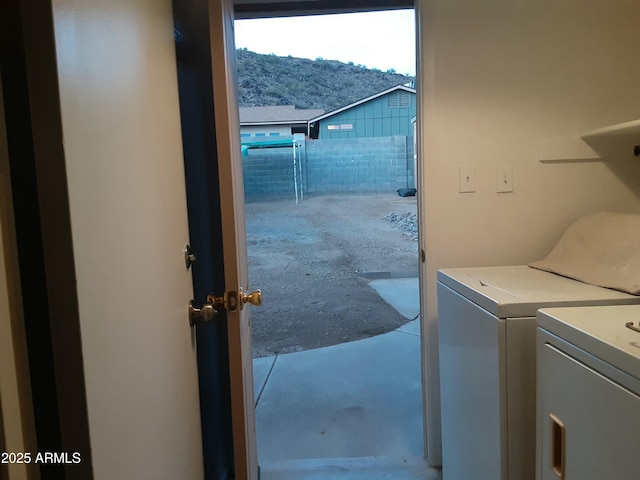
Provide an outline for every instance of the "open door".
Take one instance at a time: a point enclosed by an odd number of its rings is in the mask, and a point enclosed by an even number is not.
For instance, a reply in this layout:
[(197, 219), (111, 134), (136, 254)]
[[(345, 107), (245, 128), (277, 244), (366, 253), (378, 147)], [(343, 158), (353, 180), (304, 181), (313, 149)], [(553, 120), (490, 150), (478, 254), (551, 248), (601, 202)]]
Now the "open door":
[(225, 282), (226, 288), (230, 382), (231, 392), (234, 459), (236, 478), (254, 480), (258, 478), (251, 342), (251, 329), (249, 313), (246, 303), (260, 304), (259, 292), (248, 293), (248, 275), (241, 148), (236, 88), (235, 47), (233, 27), (233, 7), (230, 0), (210, 0), (209, 4), (215, 116), (222, 223)]
[[(28, 97), (31, 117), (39, 200), (42, 245), (49, 299), (56, 340), (65, 340), (55, 352), (56, 385), (68, 385), (69, 369), (58, 368), (69, 358), (67, 344), (78, 348), (80, 359), (75, 365), (85, 383), (78, 388), (87, 412), (73, 411), (59, 422), (65, 427), (77, 427), (79, 416), (87, 418), (87, 449), (78, 465), (63, 465), (70, 479), (159, 478), (200, 479), (204, 477), (197, 353), (202, 350), (187, 322), (186, 307), (193, 295), (192, 276), (184, 250), (189, 238), (172, 9), (170, 0), (155, 1), (135, 0), (105, 4), (99, 0), (54, 0), (32, 8), (17, 9), (27, 27), (25, 52), (19, 52), (28, 67)], [(220, 170), (225, 283), (228, 303), (228, 335), (233, 429), (234, 479), (257, 479), (249, 321), (247, 303), (259, 297), (246, 294), (247, 274), (241, 177), (240, 148), (233, 78), (233, 21), (230, 1), (209, 0), (210, 40), (214, 70), (216, 132)], [(61, 329), (73, 321), (77, 340)], [(16, 156), (16, 165), (30, 160)]]
[[(49, 13), (42, 11), (47, 2), (21, 10), (30, 29), (25, 33), (29, 71), (30, 102), (33, 114), (36, 159), (49, 297), (58, 300), (67, 309), (57, 308), (52, 325), (64, 324), (75, 314), (79, 325), (89, 434), (91, 456), (83, 454), (77, 464), (66, 465), (64, 478), (101, 479), (166, 478), (202, 480), (203, 466), (195, 341), (186, 318), (187, 303), (192, 296), (191, 273), (185, 266), (184, 246), (189, 241), (171, 0), (151, 1), (103, 2), (99, 0), (52, 0)], [(73, 429), (82, 412), (77, 408), (60, 421), (65, 428)], [(65, 340), (56, 355), (69, 357), (64, 345), (71, 344), (65, 331), (57, 339)], [(69, 370), (59, 369), (57, 381), (61, 392)], [(69, 250), (61, 250), (53, 240), (64, 234)], [(72, 282), (57, 272), (64, 268), (73, 274)]]

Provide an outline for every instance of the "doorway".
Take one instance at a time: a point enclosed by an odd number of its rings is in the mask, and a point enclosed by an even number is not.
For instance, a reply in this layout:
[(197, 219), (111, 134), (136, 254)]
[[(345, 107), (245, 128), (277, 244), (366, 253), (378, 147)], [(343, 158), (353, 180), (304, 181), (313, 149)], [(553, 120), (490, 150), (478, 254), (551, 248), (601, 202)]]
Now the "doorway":
[[(170, 325), (176, 325), (176, 329), (186, 326), (181, 315), (184, 310), (184, 299), (189, 297), (188, 292), (179, 295), (175, 307), (160, 308), (158, 316), (164, 318), (166, 317), (159, 314), (170, 312), (171, 315), (175, 315), (175, 322)], [(118, 449), (105, 449), (108, 450), (113, 450), (113, 452), (109, 452), (107, 457), (104, 448), (100, 457), (99, 458), (99, 462), (96, 462), (96, 465), (100, 464), (102, 466), (118, 466), (118, 462), (110, 462), (105, 460), (111, 457), (119, 451)], [(137, 182), (129, 181), (123, 181), (119, 184), (126, 185), (129, 189), (128, 191), (134, 192), (138, 198), (140, 191), (139, 185)], [(130, 262), (122, 260), (118, 262), (124, 262), (125, 266), (134, 265), (150, 265), (154, 266), (163, 264), (163, 261), (139, 262)], [(122, 118), (127, 118), (126, 115), (122, 115), (115, 119), (116, 115), (112, 115), (114, 120), (112, 125), (117, 126), (121, 129), (127, 131), (127, 124), (122, 123)], [(176, 232), (180, 233), (180, 237), (175, 243), (179, 243), (182, 245), (185, 229), (180, 230), (173, 228), (159, 228), (158, 231), (163, 231)], [(164, 95), (157, 94), (153, 96), (153, 91), (147, 88), (146, 87), (142, 93), (146, 94), (138, 96), (143, 96), (146, 99), (160, 98), (164, 98)], [(162, 195), (158, 202), (150, 202), (150, 204), (164, 204), (165, 202), (171, 205), (180, 204), (185, 203), (179, 201), (175, 202), (167, 200), (166, 195)], [(154, 172), (153, 168), (140, 168), (136, 169), (136, 173), (141, 173), (141, 178), (149, 178), (148, 172)], [(145, 160), (152, 160), (156, 161), (160, 156), (157, 151), (153, 150), (151, 153), (142, 157)], [(171, 57), (164, 54), (162, 58), (168, 60), (162, 64), (162, 66), (175, 68)], [(141, 238), (155, 231), (141, 227), (135, 231), (140, 234)], [(157, 77), (161, 79), (168, 79), (173, 78), (172, 72), (169, 70), (163, 70), (163, 74)], [(137, 36), (131, 35), (130, 37), (126, 37), (123, 42), (118, 44), (123, 49), (119, 50), (124, 52), (133, 50), (124, 45), (124, 41), (130, 38), (138, 38)], [(106, 189), (102, 187), (93, 189), (94, 191), (101, 192), (107, 191), (111, 192), (111, 196), (116, 194), (112, 193), (120, 190), (116, 189)], [(185, 276), (183, 265), (182, 251), (178, 251), (181, 255), (177, 264), (179, 265), (182, 276)], [(89, 175), (85, 175), (78, 173), (75, 179), (92, 178), (99, 178), (102, 183), (102, 177), (97, 177)], [(135, 438), (129, 438), (129, 442), (119, 442), (120, 449), (125, 448), (133, 442), (134, 442)], [(133, 293), (135, 290), (135, 300), (139, 299), (138, 293), (136, 289), (122, 287), (128, 293)], [(192, 412), (196, 410), (192, 408), (183, 408), (185, 404), (180, 401), (180, 411), (187, 412), (191, 411)], [(124, 315), (117, 315), (114, 317), (125, 319), (130, 318), (132, 309), (128, 309), (126, 313), (130, 316)], [(153, 271), (149, 271), (149, 275), (150, 277), (154, 276), (158, 278), (162, 278), (173, 277), (169, 275), (154, 275)], [(157, 17), (153, 15), (145, 15), (141, 14), (136, 18), (145, 19), (149, 18), (154, 19)], [(170, 172), (166, 175), (175, 179), (179, 179), (181, 175), (177, 171), (174, 175)], [(117, 55), (113, 55), (108, 58), (113, 61), (121, 61), (121, 56)], [(144, 422), (145, 417), (138, 415), (139, 416), (132, 415), (131, 418), (135, 418), (137, 421)], [(118, 301), (109, 302), (109, 305), (118, 306), (122, 303), (118, 297)], [(164, 8), (162, 19), (164, 20), (168, 19), (168, 14), (167, 16), (168, 9)], [(101, 45), (105, 45), (113, 51), (113, 46), (108, 44), (110, 42), (97, 42)], [(120, 238), (111, 243), (107, 242), (107, 246), (112, 245), (120, 245)], [(110, 323), (105, 321), (106, 322), (96, 322), (96, 325), (105, 325), (109, 324), (109, 328), (113, 328)], [(181, 156), (174, 152), (169, 155), (173, 160)], [(95, 256), (89, 255), (79, 255), (79, 257), (86, 259), (91, 259)], [(198, 448), (185, 448), (191, 453), (200, 451)], [(174, 461), (173, 456), (164, 456), (165, 459), (172, 459), (172, 464), (179, 465)], [(179, 138), (179, 135), (167, 135), (173, 141), (177, 138)], [(200, 465), (201, 462), (195, 461), (187, 462), (191, 465)], [(150, 448), (148, 450), (153, 454), (157, 454), (159, 450)], [(165, 215), (152, 215), (153, 218), (163, 219)], [(133, 211), (130, 205), (127, 205), (127, 207), (122, 209), (124, 211)], [(112, 359), (121, 359), (123, 355), (113, 355)], [(160, 415), (159, 418), (172, 418), (172, 415)], [(126, 26), (132, 29), (136, 22), (131, 22)], [(160, 352), (163, 359), (167, 358), (165, 351)], [(181, 189), (175, 188), (169, 188), (168, 190), (177, 192)], [(146, 239), (144, 242), (135, 242), (139, 245), (147, 245)], [(157, 191), (163, 194), (165, 189), (163, 188), (158, 188)], [(170, 395), (161, 395), (156, 398), (168, 398)], [(149, 108), (144, 111), (155, 112), (158, 110)], [(159, 463), (154, 464), (158, 468), (162, 468), (163, 464)], [(175, 97), (174, 100), (173, 105), (174, 111), (177, 106)], [(126, 106), (122, 106), (122, 110), (117, 111), (127, 112)], [(105, 161), (106, 162), (96, 162), (100, 165), (106, 165), (109, 163)], [(137, 214), (137, 219), (144, 218), (143, 214)], [(103, 378), (99, 375), (95, 375), (91, 377), (95, 379), (99, 378)], [(168, 47), (164, 49), (165, 53), (172, 51)], [(133, 155), (132, 158), (140, 159), (140, 155)], [(151, 106), (156, 106), (157, 102), (149, 102)], [(89, 222), (96, 217), (87, 216)], [(96, 276), (88, 275), (85, 277), (93, 279)], [(146, 425), (152, 424), (157, 426), (157, 422), (150, 422)], [(131, 178), (130, 174), (126, 174), (126, 180)], [(199, 257), (199, 262), (204, 261), (203, 256)], [(155, 42), (150, 42), (149, 45), (156, 45), (157, 41)], [(177, 439), (176, 435), (172, 435), (173, 441)], [(84, 162), (78, 162), (79, 165), (85, 166)], [(127, 368), (128, 369), (120, 369), (120, 371), (128, 371), (131, 369)], [(141, 433), (143, 429), (136, 429), (136, 431)], [(138, 226), (138, 222), (132, 222), (132, 224)], [(126, 326), (124, 320), (121, 322), (125, 328)], [(88, 29), (85, 31), (91, 33), (93, 30)], [(167, 36), (165, 35), (165, 45), (168, 45), (166, 40)], [(171, 163), (172, 167), (176, 166), (175, 162)], [(73, 64), (68, 62), (63, 65), (71, 65)], [(117, 69), (109, 69), (112, 71), (120, 71)], [(149, 240), (148, 244), (156, 244)], [(130, 406), (130, 402), (127, 402), (125, 406)], [(152, 412), (145, 408), (144, 412)], [(87, 85), (94, 85), (90, 82), (87, 82)], [(126, 96), (122, 96), (119, 98), (130, 98)], [(84, 101), (83, 105), (87, 105), (89, 103)], [(95, 125), (100, 125), (100, 122), (95, 122)], [(82, 182), (78, 181), (77, 185), (83, 184)], [(76, 206), (82, 203), (80, 202), (76, 202)], [(113, 18), (122, 18), (114, 15)], [(189, 445), (185, 442), (182, 442), (183, 445)], [(174, 118), (177, 116), (173, 115), (169, 118)], [(139, 379), (143, 377), (143, 375), (139, 375)], [(181, 422), (184, 426), (187, 422)], [(157, 40), (157, 36), (152, 38)], [(68, 285), (73, 285), (71, 281)], [(193, 422), (189, 424), (193, 427)], [(191, 430), (196, 431), (196, 427)], [(163, 25), (167, 25), (166, 21)], [(108, 29), (104, 29), (105, 33)], [(175, 129), (175, 121), (173, 124)], [(176, 338), (175, 334), (172, 338)], [(103, 417), (107, 419), (111, 417)], [(107, 431), (111, 431), (111, 429), (107, 429)], [(171, 430), (175, 432), (175, 428)], [(141, 445), (138, 441), (137, 445)], [(150, 446), (147, 442), (143, 442)], [(89, 169), (89, 166), (84, 167)], [(162, 363), (158, 362), (156, 365)], [(103, 77), (107, 79), (107, 76)], [(81, 125), (81, 122), (77, 123)], [(142, 123), (146, 125), (146, 122)], [(128, 129), (132, 131), (134, 129)], [(154, 142), (153, 145), (157, 145)], [(108, 178), (108, 175), (104, 176)], [(109, 216), (105, 216), (106, 219)], [(167, 318), (170, 315), (166, 315)], [(146, 408), (149, 405), (145, 405)], [(125, 18), (129, 17), (121, 17)], [(155, 316), (155, 314), (151, 316)]]
[[(417, 197), (400, 197), (393, 188), (377, 191), (375, 186), (363, 184), (359, 188), (330, 192), (309, 188), (309, 177), (300, 175), (303, 202), (277, 194), (255, 199), (253, 185), (245, 180), (245, 193), (253, 199), (247, 201), (246, 212), (250, 283), (263, 289), (265, 306), (253, 313), (255, 388), (259, 461), (347, 457), (421, 457), (423, 453), (420, 351), (417, 226)], [(411, 187), (415, 179), (414, 117), (407, 122), (411, 132), (405, 141), (406, 170), (411, 171), (402, 187)], [(255, 162), (274, 165), (281, 160), (290, 163), (291, 153), (266, 150), (249, 157)], [(297, 167), (309, 175), (309, 160), (300, 158)], [(252, 134), (242, 132), (243, 140), (255, 140), (255, 125)], [(302, 151), (319, 146), (302, 139), (306, 146)], [(415, 233), (403, 231), (413, 221)], [(363, 318), (359, 325), (355, 310), (360, 310)], [(412, 397), (416, 402), (401, 403)]]

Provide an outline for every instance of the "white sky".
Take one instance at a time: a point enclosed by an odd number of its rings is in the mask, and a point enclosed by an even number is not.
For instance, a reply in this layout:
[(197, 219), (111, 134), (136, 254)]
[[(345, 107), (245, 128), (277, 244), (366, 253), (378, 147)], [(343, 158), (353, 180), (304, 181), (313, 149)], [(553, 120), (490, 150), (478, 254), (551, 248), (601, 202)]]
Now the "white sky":
[(328, 60), (338, 60), (345, 63), (351, 62), (384, 71), (394, 68), (397, 73), (415, 75), (415, 37), (414, 10), (394, 10), (390, 11), (280, 18), (243, 20), (235, 20), (235, 36), (237, 48), (245, 48), (258, 53), (314, 59), (321, 57)]

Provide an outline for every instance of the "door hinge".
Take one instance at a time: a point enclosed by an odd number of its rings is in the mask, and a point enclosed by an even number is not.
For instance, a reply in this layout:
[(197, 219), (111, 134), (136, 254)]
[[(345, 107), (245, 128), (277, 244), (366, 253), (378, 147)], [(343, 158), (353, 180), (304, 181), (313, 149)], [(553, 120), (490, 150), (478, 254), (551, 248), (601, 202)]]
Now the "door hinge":
[(184, 249), (184, 259), (186, 268), (188, 271), (196, 260), (196, 256), (193, 252), (189, 244), (187, 244)]

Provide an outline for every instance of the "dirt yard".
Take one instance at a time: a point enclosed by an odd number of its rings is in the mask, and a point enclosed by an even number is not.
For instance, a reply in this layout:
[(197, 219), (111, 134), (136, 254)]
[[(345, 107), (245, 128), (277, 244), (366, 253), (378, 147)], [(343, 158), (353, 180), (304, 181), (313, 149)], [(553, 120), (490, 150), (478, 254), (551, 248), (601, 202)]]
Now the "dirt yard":
[(342, 195), (306, 197), (298, 206), (294, 200), (253, 203), (246, 204), (246, 214), (250, 285), (263, 291), (263, 307), (252, 309), (254, 357), (304, 350), (341, 343), (387, 332), (394, 329), (408, 321), (382, 300), (367, 283), (382, 272), (399, 272), (408, 276), (418, 275), (417, 242), (413, 233), (404, 231), (416, 209), (416, 197), (401, 198), (396, 193), (381, 195)]

